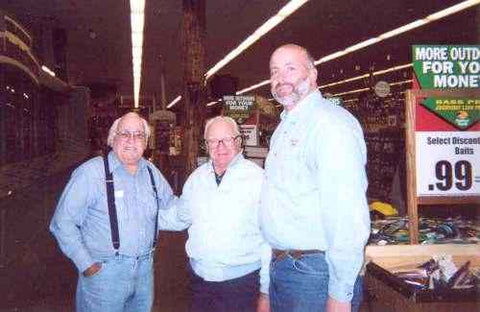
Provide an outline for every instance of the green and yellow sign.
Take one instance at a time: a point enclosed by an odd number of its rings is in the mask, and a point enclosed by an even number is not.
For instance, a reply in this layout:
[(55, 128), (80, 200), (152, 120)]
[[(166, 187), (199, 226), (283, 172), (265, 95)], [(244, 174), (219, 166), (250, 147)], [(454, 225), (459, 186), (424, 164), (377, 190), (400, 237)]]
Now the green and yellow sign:
[(480, 45), (463, 45), (459, 46), (441, 45), (414, 45), (412, 48), (413, 64), (416, 77), (421, 89), (443, 89), (480, 88)]
[(442, 118), (457, 128), (463, 130), (468, 128), (480, 120), (480, 99), (464, 98), (431, 98), (431, 97), (424, 100), (422, 104), (424, 106), (434, 113)]

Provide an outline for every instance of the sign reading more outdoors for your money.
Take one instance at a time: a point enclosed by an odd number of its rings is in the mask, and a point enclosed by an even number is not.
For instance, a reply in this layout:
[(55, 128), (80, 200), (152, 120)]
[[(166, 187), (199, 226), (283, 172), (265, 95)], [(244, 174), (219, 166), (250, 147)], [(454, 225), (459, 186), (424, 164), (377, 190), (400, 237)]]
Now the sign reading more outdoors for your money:
[(249, 118), (252, 109), (255, 103), (255, 96), (224, 96), (223, 101), (225, 105), (226, 111), (226, 115), (236, 120), (238, 124), (242, 124), (245, 120)]
[(414, 45), (412, 50), (414, 71), (420, 85), (421, 89), (440, 89), (463, 88), (480, 88), (480, 45), (462, 46), (432, 45)]

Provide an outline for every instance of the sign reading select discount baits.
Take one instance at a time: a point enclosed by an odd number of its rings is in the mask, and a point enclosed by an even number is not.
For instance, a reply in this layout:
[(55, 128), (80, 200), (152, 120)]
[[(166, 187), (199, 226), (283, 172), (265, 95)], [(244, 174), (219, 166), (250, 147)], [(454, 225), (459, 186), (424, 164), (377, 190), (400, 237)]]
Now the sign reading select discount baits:
[(437, 46), (415, 45), (412, 50), (415, 76), (416, 80), (413, 84), (422, 89), (455, 89), (460, 96), (416, 98), (415, 107), (416, 166), (417, 176), (417, 196), (480, 196), (480, 97), (461, 96), (461, 89), (469, 89), (480, 90), (480, 46)]

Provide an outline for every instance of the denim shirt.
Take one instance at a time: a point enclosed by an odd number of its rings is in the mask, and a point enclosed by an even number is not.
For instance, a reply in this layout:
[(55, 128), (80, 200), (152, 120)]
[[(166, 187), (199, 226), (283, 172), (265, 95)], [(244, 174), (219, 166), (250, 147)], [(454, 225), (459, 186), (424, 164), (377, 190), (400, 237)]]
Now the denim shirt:
[(183, 188), (182, 196), (170, 210), (161, 212), (159, 226), (165, 229), (176, 230), (188, 229), (188, 239), (186, 245), (186, 249), (192, 267), (195, 273), (207, 281), (225, 281), (243, 276), (260, 268), (260, 291), (268, 294), (270, 253), (271, 249), (263, 238), (259, 227), (258, 216), (260, 201), (260, 195), (263, 178), (263, 169), (239, 154), (230, 163), (219, 185), (217, 185), (212, 161), (207, 162), (198, 168), (190, 175)]
[[(62, 251), (73, 261), (79, 271), (82, 272), (101, 258), (112, 256), (115, 252), (112, 243), (105, 182), (104, 162), (102, 157), (96, 157), (89, 160), (77, 168), (73, 173), (59, 200), (56, 210), (50, 224), (50, 230), (56, 238)], [(152, 168), (160, 201), (160, 209), (164, 209), (173, 196), (170, 186), (155, 166), (142, 158), (139, 162), (137, 174), (130, 174), (121, 163), (114, 153), (110, 152), (108, 156), (110, 169), (113, 173), (114, 187), (114, 195), (117, 214), (120, 243), (119, 253), (128, 256), (138, 256), (151, 252), (154, 234), (155, 220), (157, 213), (157, 206), (147, 166)]]
[(265, 165), (265, 181), (261, 196), (262, 204), (260, 216), (261, 227), (266, 239), (274, 249), (317, 249), (325, 251), (327, 262), (329, 266), (329, 296), (341, 301), (351, 301), (354, 282), (362, 266), (364, 257), (364, 248), (370, 232), (370, 222), (368, 206), (366, 198), (367, 181), (365, 169), (366, 159), (366, 148), (361, 127), (356, 119), (344, 109), (322, 98), (320, 92), (316, 91), (309, 95), (291, 111), (282, 113), (282, 120), (272, 136), (269, 153)]

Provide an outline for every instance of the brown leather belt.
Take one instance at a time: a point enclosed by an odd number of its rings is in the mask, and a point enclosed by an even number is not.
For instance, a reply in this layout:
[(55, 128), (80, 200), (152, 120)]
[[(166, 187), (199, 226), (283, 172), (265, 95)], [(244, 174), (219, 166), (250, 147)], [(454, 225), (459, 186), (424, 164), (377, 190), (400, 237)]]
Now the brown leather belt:
[(324, 254), (324, 251), (318, 250), (312, 249), (314, 250), (297, 250), (293, 249), (285, 250), (272, 249), (272, 259), (278, 261), (279, 261), (289, 256), (295, 259), (298, 259), (305, 255), (310, 254)]

